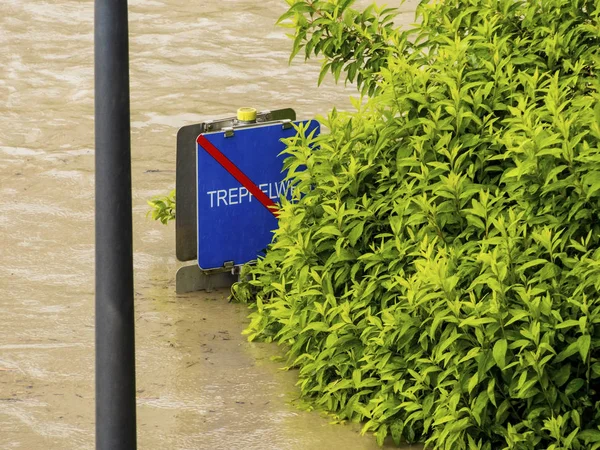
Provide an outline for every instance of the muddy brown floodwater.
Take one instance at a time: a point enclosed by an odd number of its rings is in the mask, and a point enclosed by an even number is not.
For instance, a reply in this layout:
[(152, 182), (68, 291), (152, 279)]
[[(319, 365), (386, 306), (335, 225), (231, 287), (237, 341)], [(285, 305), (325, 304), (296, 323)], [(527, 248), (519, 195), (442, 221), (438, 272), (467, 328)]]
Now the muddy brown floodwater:
[[(295, 372), (283, 372), (271, 357), (279, 353), (275, 345), (248, 343), (240, 334), (246, 322), (247, 308), (226, 302), (227, 291), (175, 296), (174, 226), (165, 227), (146, 218), (146, 199), (174, 188), (175, 134), (182, 125), (231, 114), (241, 105), (263, 109), (294, 107), (302, 119), (325, 113), (334, 106), (347, 110), (352, 89), (327, 83), (316, 89), (317, 63), (286, 65), (291, 43), (273, 23), (286, 8), (283, 0), (254, 1), (130, 0), (135, 293), (137, 356), (138, 439), (140, 449), (376, 449), (373, 436), (359, 436), (356, 425), (330, 425), (326, 417), (296, 408)], [(0, 449), (90, 449), (94, 447), (94, 294), (93, 290), (94, 228), (93, 191), (93, 0), (1, 0), (0, 11)], [(403, 21), (412, 22), (415, 0), (405, 3)]]

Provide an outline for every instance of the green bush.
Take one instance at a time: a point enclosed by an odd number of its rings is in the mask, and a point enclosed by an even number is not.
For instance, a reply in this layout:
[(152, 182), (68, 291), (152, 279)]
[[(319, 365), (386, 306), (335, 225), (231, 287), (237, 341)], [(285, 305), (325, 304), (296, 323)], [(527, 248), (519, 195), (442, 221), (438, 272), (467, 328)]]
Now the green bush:
[(175, 219), (176, 213), (176, 191), (172, 190), (167, 196), (156, 196), (146, 202), (151, 208), (146, 215), (151, 215), (152, 219), (159, 221), (163, 224), (166, 224), (170, 221)]
[(349, 1), (290, 1), (295, 51), (304, 46), (308, 56), (325, 53), (324, 67), (351, 80), (360, 73), (360, 89), (371, 96), (355, 103), (357, 113), (332, 113), (321, 122), (330, 131), (316, 138), (301, 135), (288, 141), (290, 178), (296, 183), (297, 201), (283, 203), (278, 230), (263, 260), (245, 270), (250, 281), (234, 286), (235, 298), (254, 302), (248, 338), (276, 341), (285, 347), (290, 366), (299, 368), (299, 387), (306, 398), (343, 420), (362, 421), (381, 444), (388, 434), (395, 440), (420, 441), (434, 449), (599, 449), (600, 445), (600, 109), (598, 102), (600, 66), (600, 2), (587, 0), (449, 0), (419, 5), (417, 26), (410, 30), (393, 29), (386, 10), (351, 11)]

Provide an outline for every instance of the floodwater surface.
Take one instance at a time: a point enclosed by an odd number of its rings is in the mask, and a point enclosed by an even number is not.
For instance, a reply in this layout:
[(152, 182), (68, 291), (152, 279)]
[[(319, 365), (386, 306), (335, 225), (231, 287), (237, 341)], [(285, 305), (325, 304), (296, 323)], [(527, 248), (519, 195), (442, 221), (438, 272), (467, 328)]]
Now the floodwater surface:
[[(327, 82), (317, 89), (318, 63), (287, 63), (291, 42), (273, 23), (285, 9), (284, 0), (251, 1), (130, 0), (130, 23), (134, 246), (137, 365), (138, 437), (139, 449), (254, 449), (311, 450), (337, 448), (362, 450), (377, 448), (373, 436), (359, 436), (358, 425), (331, 425), (326, 417), (297, 409), (296, 373), (284, 371), (270, 358), (280, 352), (273, 344), (248, 343), (241, 335), (248, 313), (245, 306), (227, 303), (227, 291), (175, 295), (174, 277), (178, 264), (174, 256), (174, 229), (146, 219), (147, 199), (175, 187), (175, 138), (178, 127), (208, 119), (228, 116), (241, 106), (253, 106), (260, 110), (294, 107), (300, 118), (309, 118), (333, 108), (349, 109), (348, 96), (355, 90)], [(0, 449), (94, 449), (94, 327), (93, 0), (1, 0), (0, 11)], [(404, 4), (402, 20), (412, 22), (415, 0)]]

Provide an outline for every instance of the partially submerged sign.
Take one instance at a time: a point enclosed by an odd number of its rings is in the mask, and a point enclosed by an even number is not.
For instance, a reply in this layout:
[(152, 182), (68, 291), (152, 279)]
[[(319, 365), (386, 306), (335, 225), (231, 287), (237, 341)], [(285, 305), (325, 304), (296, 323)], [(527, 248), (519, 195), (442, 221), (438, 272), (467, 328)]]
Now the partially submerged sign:
[[(177, 134), (176, 181), (177, 202), (176, 229), (176, 255), (178, 260), (183, 262), (197, 260), (197, 181), (196, 158), (197, 138), (201, 133), (214, 132), (227, 128), (237, 129), (241, 124), (236, 116), (209, 120), (199, 123), (183, 126)], [(274, 121), (291, 120), (296, 120), (296, 115), (294, 109), (287, 108), (283, 109), (260, 111), (256, 116), (257, 125)]]
[[(271, 241), (273, 231), (277, 226), (277, 202), (283, 196), (291, 198), (293, 187), (285, 177), (283, 165), (285, 145), (280, 140), (296, 135), (296, 129), (289, 124), (279, 122), (260, 126), (200, 134), (197, 140), (197, 251), (199, 268), (206, 270), (244, 264), (256, 259)], [(320, 129), (317, 121), (306, 121), (307, 133)]]

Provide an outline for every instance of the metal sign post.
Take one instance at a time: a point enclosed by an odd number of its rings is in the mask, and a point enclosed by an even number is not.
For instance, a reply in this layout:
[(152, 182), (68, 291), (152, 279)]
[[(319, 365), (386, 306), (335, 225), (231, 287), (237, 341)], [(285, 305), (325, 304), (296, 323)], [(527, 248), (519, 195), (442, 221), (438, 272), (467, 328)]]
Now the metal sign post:
[(95, 327), (96, 357), (96, 449), (101, 450), (136, 450), (135, 346), (134, 341), (132, 224), (129, 74), (127, 0), (95, 0), (95, 179), (96, 291)]

